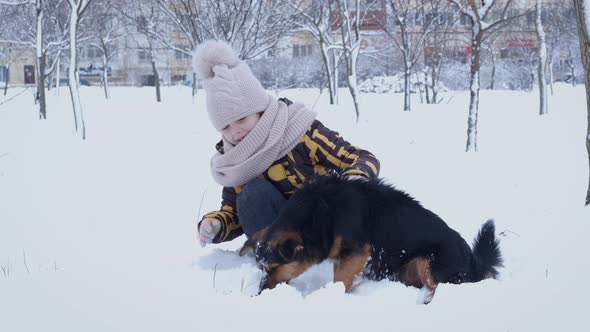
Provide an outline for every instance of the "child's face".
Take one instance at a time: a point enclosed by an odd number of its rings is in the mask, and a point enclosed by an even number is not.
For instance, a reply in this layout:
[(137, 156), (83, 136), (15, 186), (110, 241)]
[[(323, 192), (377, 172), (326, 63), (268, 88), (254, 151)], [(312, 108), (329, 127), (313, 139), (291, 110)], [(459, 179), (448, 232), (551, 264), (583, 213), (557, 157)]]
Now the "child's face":
[(247, 116), (231, 123), (229, 125), (222, 129), (222, 134), (224, 138), (232, 144), (235, 145), (242, 141), (256, 124), (260, 117), (260, 113), (255, 113)]

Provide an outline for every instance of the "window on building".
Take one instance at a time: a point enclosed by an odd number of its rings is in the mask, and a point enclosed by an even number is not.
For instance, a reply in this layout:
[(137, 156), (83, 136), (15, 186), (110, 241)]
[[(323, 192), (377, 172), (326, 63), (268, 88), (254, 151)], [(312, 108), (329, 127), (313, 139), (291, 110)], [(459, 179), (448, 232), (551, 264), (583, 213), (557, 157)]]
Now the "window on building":
[(186, 81), (186, 75), (184, 74), (182, 75), (172, 75), (171, 80), (171, 81), (176, 83), (177, 82), (182, 82)]
[[(179, 60), (186, 59), (190, 59), (191, 57), (190, 55), (185, 52), (179, 51), (180, 50), (175, 50), (175, 59)], [(182, 46), (175, 46), (178, 48), (185, 48)]]
[(529, 11), (528, 13), (527, 11), (526, 18), (527, 24), (528, 26), (532, 26), (535, 22), (535, 13), (533, 11)]
[(138, 59), (141, 61), (148, 61), (149, 59), (149, 55), (147, 51), (145, 50), (139, 50), (138, 53)]
[(2, 65), (4, 66), (0, 66), (0, 82), (6, 82), (8, 79), (8, 69), (6, 65)]
[(99, 48), (93, 47), (91, 46), (86, 49), (86, 58), (91, 59), (98, 58), (102, 56), (102, 52)]
[(422, 16), (422, 13), (420, 12), (416, 12), (415, 15), (414, 23), (417, 27), (418, 26), (423, 24)]
[(501, 59), (505, 59), (509, 57), (510, 53), (508, 49), (504, 49), (500, 50), (500, 57)]
[(309, 56), (312, 54), (313, 49), (312, 45), (293, 45), (293, 58)]
[(461, 13), (460, 16), (460, 25), (468, 25), (470, 20), (468, 15), (467, 15), (463, 13)]

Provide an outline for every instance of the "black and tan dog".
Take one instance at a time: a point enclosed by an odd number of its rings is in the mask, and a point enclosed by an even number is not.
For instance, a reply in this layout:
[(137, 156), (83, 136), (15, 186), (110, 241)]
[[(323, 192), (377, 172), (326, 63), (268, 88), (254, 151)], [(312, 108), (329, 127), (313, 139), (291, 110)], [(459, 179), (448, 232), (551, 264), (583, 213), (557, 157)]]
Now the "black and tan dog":
[(262, 230), (246, 241), (240, 252), (241, 256), (250, 250), (254, 250), (258, 267), (266, 272), (260, 284), (259, 292), (274, 288), (278, 283), (287, 282), (301, 274), (312, 265), (329, 258), (334, 259), (334, 281), (342, 281), (348, 293), (351, 289), (354, 280), (361, 274), (370, 279), (377, 280), (386, 278), (426, 290), (425, 303), (430, 302), (438, 283), (451, 283), (476, 282), (486, 278), (498, 276), (497, 268), (503, 265), (499, 245), (494, 235), (495, 227), (492, 219), (485, 223), (476, 238), (472, 249), (458, 233), (452, 229), (437, 215), (423, 207), (410, 196), (378, 180), (365, 181), (344, 179), (338, 176), (330, 176), (317, 179), (296, 192), (287, 202), (272, 225)]

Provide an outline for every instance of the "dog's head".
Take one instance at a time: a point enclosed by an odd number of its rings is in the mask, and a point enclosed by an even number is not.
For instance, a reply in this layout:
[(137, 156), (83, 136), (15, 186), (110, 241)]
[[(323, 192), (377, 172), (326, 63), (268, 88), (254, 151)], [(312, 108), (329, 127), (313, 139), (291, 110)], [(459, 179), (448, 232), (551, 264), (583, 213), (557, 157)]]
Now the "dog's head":
[(255, 256), (258, 268), (264, 271), (268, 271), (269, 269), (278, 265), (287, 264), (298, 259), (302, 259), (303, 248), (303, 240), (299, 233), (293, 230), (270, 230), (270, 227), (266, 227), (249, 238), (240, 250), (239, 255), (243, 256), (249, 252), (254, 251)]
[(289, 281), (297, 276), (307, 269), (310, 265), (305, 256), (305, 251), (302, 238), (300, 234), (293, 230), (270, 229), (266, 228), (248, 239), (240, 251), (241, 256), (253, 249), (257, 266), (264, 274), (259, 287), (259, 293), (266, 289), (272, 289), (279, 283)]
[(276, 267), (298, 261), (303, 259), (303, 253), (304, 249), (303, 245), (303, 241), (300, 235), (294, 231), (282, 231), (274, 233), (274, 236), (266, 237), (261, 241), (257, 243), (254, 251), (257, 264), (260, 269), (268, 273), (276, 268)]

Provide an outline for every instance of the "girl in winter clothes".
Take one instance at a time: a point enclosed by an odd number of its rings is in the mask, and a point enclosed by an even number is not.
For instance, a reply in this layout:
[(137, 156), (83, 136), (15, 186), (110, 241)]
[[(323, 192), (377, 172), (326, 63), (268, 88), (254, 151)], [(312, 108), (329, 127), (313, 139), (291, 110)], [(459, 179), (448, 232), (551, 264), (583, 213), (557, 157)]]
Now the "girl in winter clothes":
[(345, 176), (369, 178), (376, 177), (379, 172), (379, 161), (369, 151), (358, 148), (345, 141), (338, 133), (327, 128), (315, 119), (316, 115), (301, 103), (294, 103), (284, 98), (276, 100), (266, 92), (259, 81), (255, 78), (247, 64), (239, 59), (234, 50), (225, 42), (207, 41), (199, 45), (194, 58), (194, 69), (203, 81), (206, 97), (207, 111), (213, 125), (221, 134), (221, 140), (216, 147), (217, 151), (210, 161), (210, 167), (215, 181), (223, 186), (221, 209), (205, 214), (199, 224), (200, 245), (228, 241), (245, 233), (249, 237), (261, 229), (271, 224), (284, 202), (311, 178), (336, 172)]

